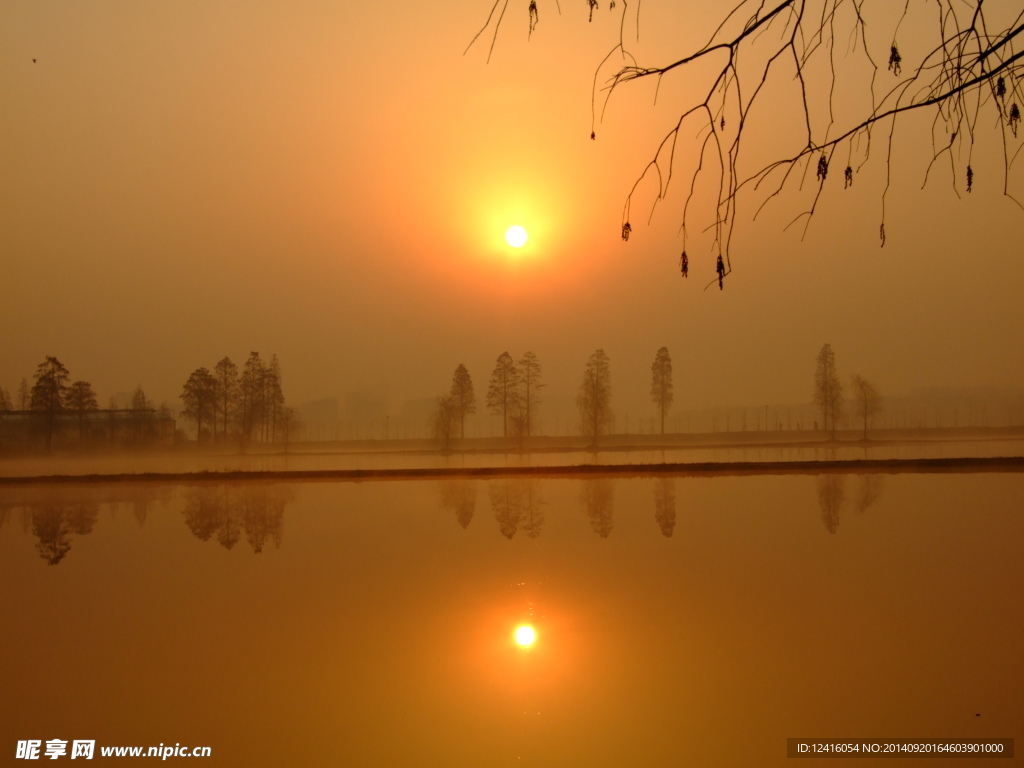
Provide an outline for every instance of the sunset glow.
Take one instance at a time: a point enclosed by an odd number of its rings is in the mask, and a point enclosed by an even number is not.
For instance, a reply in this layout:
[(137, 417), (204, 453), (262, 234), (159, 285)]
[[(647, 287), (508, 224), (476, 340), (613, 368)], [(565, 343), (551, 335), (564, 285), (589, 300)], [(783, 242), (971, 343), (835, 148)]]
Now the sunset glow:
[(508, 228), (505, 234), (505, 239), (509, 246), (516, 248), (520, 248), (524, 246), (528, 239), (528, 232), (521, 226), (515, 225)]
[(536, 633), (532, 626), (526, 625), (520, 625), (515, 632), (515, 639), (518, 644), (523, 647), (529, 647), (533, 645), (536, 639)]

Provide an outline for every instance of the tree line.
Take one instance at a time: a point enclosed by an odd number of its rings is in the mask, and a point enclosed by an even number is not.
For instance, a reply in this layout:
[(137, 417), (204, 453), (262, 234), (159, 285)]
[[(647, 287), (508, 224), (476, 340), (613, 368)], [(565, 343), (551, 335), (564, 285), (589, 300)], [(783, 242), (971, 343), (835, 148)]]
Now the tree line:
[[(497, 359), (489, 379), (485, 403), (488, 410), (502, 419), (502, 437), (515, 439), (521, 446), (534, 432), (541, 400), (540, 391), (546, 386), (542, 381), (542, 365), (533, 351), (526, 351), (517, 362), (506, 350)], [(611, 366), (609, 357), (603, 349), (598, 349), (588, 358), (576, 399), (580, 430), (588, 440), (588, 445), (596, 447), (601, 436), (608, 433), (615, 419), (611, 404)], [(455, 370), (449, 393), (437, 397), (433, 428), (434, 437), (445, 451), (456, 437), (464, 437), (465, 416), (476, 412), (476, 397), (472, 378), (466, 366), (460, 363)], [(663, 435), (665, 420), (673, 401), (672, 361), (667, 347), (657, 350), (651, 369), (652, 373), (650, 397), (658, 410)]]
[(226, 355), (216, 364), (212, 372), (205, 367), (198, 368), (191, 373), (183, 386), (181, 397), (183, 405), (182, 415), (196, 423), (198, 442), (238, 441), (242, 446), (250, 442), (274, 443), (283, 442), (286, 446), (294, 433), (297, 421), (294, 409), (286, 405), (282, 385), (281, 365), (275, 353), (266, 363), (256, 351), (250, 353), (241, 369)]
[[(24, 378), (14, 398), (0, 386), (0, 413), (11, 417), (3, 419), (0, 441), (29, 443), (39, 440), (49, 452), (59, 437), (68, 443), (67, 432), (77, 432), (77, 445), (84, 446), (100, 437), (136, 445), (159, 439), (172, 443), (176, 436), (174, 417), (166, 404), (156, 408), (140, 385), (133, 391), (129, 408), (118, 408), (113, 396), (107, 409), (100, 409), (98, 397), (91, 383), (84, 380), (73, 380), (67, 367), (56, 357), (48, 356), (37, 366), (32, 385)], [(295, 410), (286, 405), (282, 387), (281, 366), (276, 353), (266, 362), (258, 352), (251, 352), (241, 369), (228, 357), (221, 358), (212, 371), (204, 367), (197, 368), (186, 380), (180, 397), (183, 404), (182, 415), (196, 423), (198, 442), (236, 440), (242, 445), (251, 442), (283, 442), (287, 445), (297, 426)]]
[[(543, 384), (541, 379), (542, 367), (535, 353), (528, 351), (517, 361), (506, 351), (498, 357), (489, 379), (486, 400), (488, 411), (502, 419), (502, 435), (523, 444), (534, 432)], [(598, 349), (588, 357), (576, 398), (579, 428), (589, 447), (596, 447), (602, 435), (608, 434), (614, 422), (612, 406), (611, 362), (604, 349)], [(455, 370), (449, 393), (438, 397), (434, 420), (434, 436), (445, 451), (456, 437), (464, 437), (465, 416), (476, 412), (476, 398), (472, 378), (466, 366), (460, 363)], [(821, 413), (821, 424), (815, 423), (815, 428), (828, 432), (833, 441), (846, 416), (846, 397), (836, 368), (835, 355), (830, 344), (824, 344), (817, 356), (812, 401)], [(651, 368), (650, 398), (658, 413), (661, 434), (665, 433), (665, 420), (674, 402), (673, 366), (669, 349), (662, 347), (657, 350)], [(857, 373), (851, 377), (853, 415), (866, 440), (872, 418), (881, 411), (881, 397), (874, 384)]]
[[(827, 342), (819, 351), (816, 362), (813, 395), (813, 401), (822, 414), (821, 429), (829, 432), (831, 439), (835, 440), (837, 428), (844, 422), (846, 404), (843, 386), (837, 372), (834, 352)], [(873, 384), (858, 374), (854, 374), (851, 378), (853, 397), (853, 414), (862, 430), (862, 438), (866, 441), (871, 418), (881, 411), (881, 397)]]
[(48, 452), (52, 450), (55, 439), (67, 431), (67, 424), (74, 424), (78, 445), (86, 445), (90, 439), (101, 436), (111, 441), (120, 438), (130, 443), (142, 443), (173, 436), (173, 420), (169, 410), (163, 405), (158, 411), (140, 386), (133, 392), (129, 409), (118, 408), (112, 397), (109, 407), (101, 411), (96, 393), (91, 383), (84, 380), (73, 380), (66, 366), (56, 356), (48, 356), (37, 366), (32, 385), (23, 377), (15, 401), (4, 388), (0, 387), (0, 413), (16, 413), (29, 418), (10, 423), (3, 436), (26, 442), (41, 437)]

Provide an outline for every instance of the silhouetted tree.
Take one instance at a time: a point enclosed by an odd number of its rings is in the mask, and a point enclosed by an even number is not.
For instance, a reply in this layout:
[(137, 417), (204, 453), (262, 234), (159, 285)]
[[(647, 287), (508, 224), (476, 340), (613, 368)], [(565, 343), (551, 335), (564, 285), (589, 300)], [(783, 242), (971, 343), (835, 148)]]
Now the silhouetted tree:
[(0, 412), (11, 411), (13, 405), (10, 397), (7, 391), (2, 387), (0, 387)]
[(858, 374), (854, 374), (852, 379), (855, 413), (863, 426), (863, 439), (867, 440), (868, 424), (871, 417), (881, 411), (881, 398), (873, 385)]
[(491, 412), (502, 417), (503, 421), (503, 436), (507, 438), (510, 417), (514, 415), (519, 409), (519, 393), (518, 388), (519, 380), (518, 371), (511, 355), (507, 352), (503, 352), (498, 358), (490, 379), (487, 397), (487, 405)]
[(226, 436), (228, 432), (228, 426), (234, 417), (233, 411), (239, 388), (239, 378), (237, 366), (226, 356), (215, 365), (214, 375), (216, 382), (216, 411), (214, 417), (214, 437), (216, 441), (217, 429), (217, 418), (219, 414), (222, 432)]
[(834, 441), (838, 422), (842, 419), (844, 402), (843, 389), (836, 370), (835, 357), (830, 345), (826, 343), (819, 352), (815, 371), (814, 394), (813, 398), (814, 404), (821, 410), (823, 421), (823, 428), (830, 433)]
[(590, 357), (585, 367), (583, 380), (576, 401), (580, 417), (582, 433), (588, 438), (588, 445), (596, 447), (598, 439), (613, 422), (613, 415), (610, 404), (611, 398), (610, 361), (603, 349), (597, 349)]
[(211, 373), (203, 366), (194, 371), (184, 385), (181, 397), (184, 407), (182, 415), (197, 422), (197, 443), (202, 441), (203, 427), (204, 422), (215, 419), (217, 399), (217, 382)]
[(237, 413), (241, 440), (243, 445), (253, 439), (253, 433), (256, 427), (261, 424), (265, 406), (265, 366), (258, 352), (250, 353), (242, 371), (239, 388)]
[(67, 409), (76, 414), (78, 422), (79, 441), (80, 445), (84, 440), (84, 421), (86, 412), (98, 410), (98, 401), (90, 383), (79, 380), (71, 383), (67, 397)]
[(673, 398), (672, 360), (666, 347), (661, 347), (657, 352), (652, 367), (652, 377), (650, 395), (653, 402), (658, 409), (660, 420), (660, 433), (664, 435), (665, 416), (671, 407)]
[(69, 372), (57, 358), (49, 356), (37, 368), (34, 384), (31, 391), (31, 410), (43, 413), (45, 429), (47, 450), (52, 450), (52, 440), (57, 414), (64, 410), (68, 389)]
[(460, 363), (454, 373), (451, 387), (450, 396), (455, 409), (455, 414), (459, 424), (459, 437), (464, 439), (464, 421), (467, 414), (475, 413), (476, 409), (475, 395), (472, 381), (469, 373), (465, 366)]
[[(653, 197), (652, 208), (665, 197), (678, 164), (684, 164), (682, 223), (684, 276), (689, 232), (712, 231), (718, 283), (731, 270), (730, 249), (741, 192), (752, 197), (758, 212), (787, 186), (807, 189), (807, 209), (793, 220), (807, 227), (823, 194), (830, 167), (837, 162), (846, 168), (830, 177), (849, 188), (855, 172), (877, 157), (888, 179), (894, 159), (893, 136), (897, 122), (922, 133), (920, 144), (931, 147), (931, 160), (923, 173), (925, 184), (936, 161), (948, 161), (953, 189), (971, 191), (975, 175), (970, 162), (975, 140), (989, 141), (1003, 150), (1002, 188), (1006, 196), (1021, 116), (1023, 51), (1016, 51), (1024, 21), (1018, 5), (970, 0), (937, 0), (933, 3), (894, 3), (890, 0), (736, 0), (716, 7), (705, 43), (664, 53), (664, 46), (653, 47), (662, 62), (640, 63), (650, 56), (642, 48), (640, 4), (623, 1), (617, 39), (597, 66), (593, 79), (591, 139), (596, 139), (596, 122), (619, 85), (650, 80), (664, 93), (663, 80), (673, 75), (690, 79), (677, 115), (627, 196), (620, 225), (623, 240), (629, 237), (632, 199), (641, 191)], [(706, 174), (718, 196), (707, 220), (690, 221), (690, 203), (707, 189)], [(509, 0), (494, 0), (489, 16), (470, 46), (493, 24), (492, 51)], [(879, 239), (884, 247), (886, 200), (890, 184), (883, 185)], [(529, 35), (539, 19), (538, 0), (530, 0)], [(799, 105), (795, 123), (792, 110), (778, 107), (787, 102)], [(649, 174), (653, 187), (648, 194), (639, 184)], [(759, 146), (754, 162), (749, 151), (740, 147)], [(591, 19), (598, 3), (588, 0)], [(906, 122), (913, 112), (925, 119)]]
[(533, 433), (534, 418), (536, 409), (539, 404), (539, 390), (545, 386), (541, 381), (542, 369), (536, 354), (531, 351), (527, 351), (518, 362), (518, 378), (520, 387), (519, 402), (522, 413), (522, 432), (524, 437), (530, 437)]
[(277, 354), (272, 354), (269, 365), (265, 368), (263, 400), (264, 404), (263, 425), (263, 441), (277, 442), (278, 423), (280, 411), (284, 407), (285, 401), (282, 387), (280, 363)]

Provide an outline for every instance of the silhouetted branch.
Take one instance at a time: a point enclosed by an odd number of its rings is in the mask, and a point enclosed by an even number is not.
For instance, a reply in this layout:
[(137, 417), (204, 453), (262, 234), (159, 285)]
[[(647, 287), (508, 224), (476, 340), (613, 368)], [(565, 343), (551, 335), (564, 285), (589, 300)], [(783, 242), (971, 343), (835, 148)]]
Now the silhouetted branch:
[[(906, 30), (912, 11), (908, 0), (888, 35), (879, 16), (893, 5), (885, 0), (738, 0), (704, 44), (656, 67), (644, 65), (626, 42), (627, 3), (623, 1), (617, 42), (596, 66), (592, 87), (592, 139), (615, 90), (626, 84), (654, 77), (658, 97), (662, 77), (686, 70), (700, 62), (716, 62), (700, 95), (680, 105), (679, 117), (663, 137), (626, 196), (621, 225), (624, 240), (630, 231), (631, 204), (648, 175), (658, 179), (650, 214), (669, 193), (684, 124), (697, 123), (698, 161), (684, 203), (680, 230), (686, 251), (690, 208), (698, 177), (717, 171), (717, 200), (712, 225), (712, 252), (723, 258), (726, 274), (731, 273), (730, 251), (740, 192), (767, 186), (753, 218), (793, 183), (794, 170), (800, 176), (798, 191), (803, 189), (814, 164), (817, 185), (809, 206), (786, 226), (804, 221), (804, 234), (817, 209), (832, 165), (845, 155), (843, 187), (852, 186), (853, 176), (870, 160), (873, 139), (885, 143), (886, 184), (881, 196), (880, 241), (885, 242), (885, 204), (891, 181), (893, 135), (908, 113), (935, 110), (930, 129), (932, 157), (924, 173), (924, 185), (939, 158), (949, 158), (953, 189), (971, 191), (975, 178), (972, 157), (975, 142), (988, 135), (979, 132), (984, 111), (992, 111), (1000, 127), (1003, 159), (1003, 194), (1019, 205), (1009, 190), (1009, 175), (1022, 148), (1015, 147), (1024, 99), (1021, 52), (1014, 49), (1024, 28), (1024, 11), (992, 0), (934, 0), (938, 20), (926, 23), (937, 44), (908, 62), (900, 48), (901, 34), (911, 41), (921, 40), (921, 29)], [(779, 151), (749, 171), (740, 167), (741, 147), (774, 130), (763, 111), (754, 125), (747, 121), (765, 93), (790, 84), (797, 89), (802, 110), (799, 149)], [(497, 0), (476, 39), (494, 23), (493, 47), (508, 0)], [(862, 86), (867, 97), (860, 112), (846, 118), (835, 109), (839, 102), (855, 103)], [(869, 40), (889, 53), (885, 71), (871, 51)], [(601, 73), (620, 56), (623, 64), (602, 81)], [(639, 39), (640, 3), (632, 13)], [(719, 162), (705, 163), (705, 154), (713, 148)], [(856, 84), (839, 71), (855, 74), (865, 72)], [(888, 88), (881, 85), (886, 76), (896, 79)], [(599, 90), (604, 92), (599, 116), (597, 107)], [(988, 20), (1002, 18), (993, 28)], [(919, 28), (927, 21), (914, 19)]]

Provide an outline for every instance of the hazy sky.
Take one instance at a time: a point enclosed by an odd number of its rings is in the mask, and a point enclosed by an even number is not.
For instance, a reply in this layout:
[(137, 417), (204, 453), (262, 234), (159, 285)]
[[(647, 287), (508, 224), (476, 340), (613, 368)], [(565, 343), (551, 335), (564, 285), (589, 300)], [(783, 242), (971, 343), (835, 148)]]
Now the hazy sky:
[[(46, 355), (55, 355), (106, 399), (141, 384), (154, 399), (174, 402), (191, 370), (228, 355), (240, 363), (251, 350), (281, 356), (286, 395), (291, 403), (383, 387), (393, 404), (446, 391), (457, 363), (467, 364), (481, 397), (497, 355), (535, 350), (544, 366), (549, 398), (574, 395), (588, 354), (602, 346), (611, 358), (615, 407), (639, 415), (647, 406), (651, 360), (666, 345), (675, 363), (677, 407), (809, 401), (816, 352), (831, 342), (841, 374), (862, 373), (884, 393), (901, 394), (920, 386), (1024, 385), (1023, 212), (1002, 195), (1002, 147), (989, 112), (979, 123), (973, 194), (955, 196), (947, 163), (922, 192), (929, 120), (907, 121), (896, 135), (884, 250), (877, 245), (884, 158), (880, 151), (845, 192), (837, 170), (801, 243), (801, 227), (783, 228), (808, 198), (795, 188), (751, 223), (758, 198), (742, 199), (726, 290), (703, 289), (715, 276), (710, 237), (690, 243), (691, 277), (678, 276), (680, 214), (687, 181), (679, 177), (647, 226), (653, 187), (641, 188), (628, 244), (618, 237), (624, 196), (679, 112), (674, 100), (700, 71), (664, 83), (655, 109), (653, 82), (617, 94), (590, 142), (590, 89), (595, 66), (616, 39), (618, 16), (603, 3), (590, 24), (584, 2), (540, 3), (541, 21), (528, 44), (526, 2), (513, 2), (489, 64), (486, 39), (462, 54), (489, 11), (489, 0), (439, 3), (263, 0), (156, 3), (119, 1), (5, 0), (0, 7), (0, 384), (12, 392)], [(650, 2), (643, 5), (640, 49), (661, 64), (667, 40), (702, 41), (710, 34), (715, 4)], [(501, 235), (514, 222), (527, 227), (532, 239), (521, 252), (506, 247)], [(901, 33), (906, 49), (925, 44), (910, 23)], [(782, 98), (768, 120), (794, 108)]]

